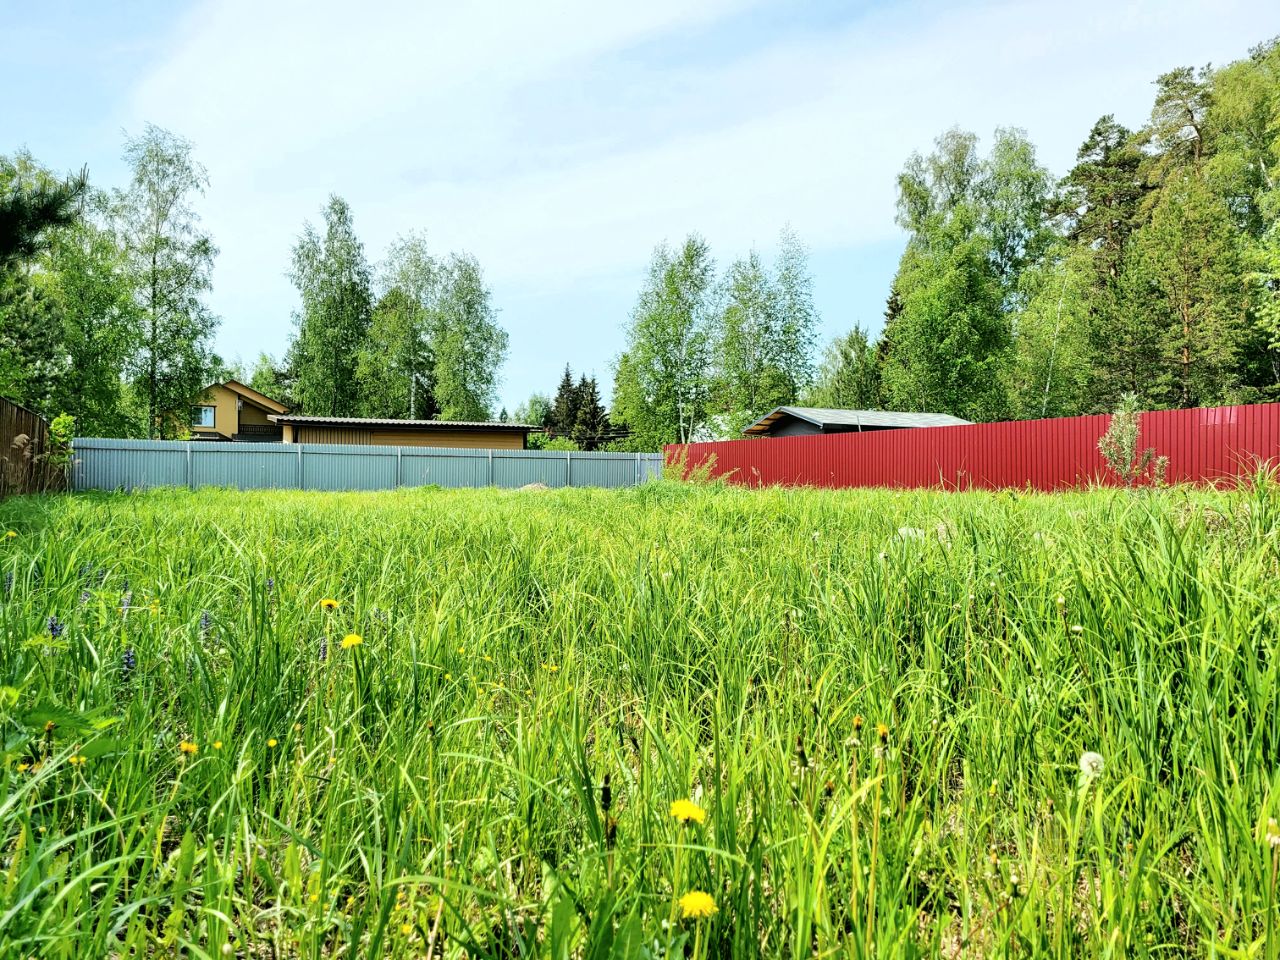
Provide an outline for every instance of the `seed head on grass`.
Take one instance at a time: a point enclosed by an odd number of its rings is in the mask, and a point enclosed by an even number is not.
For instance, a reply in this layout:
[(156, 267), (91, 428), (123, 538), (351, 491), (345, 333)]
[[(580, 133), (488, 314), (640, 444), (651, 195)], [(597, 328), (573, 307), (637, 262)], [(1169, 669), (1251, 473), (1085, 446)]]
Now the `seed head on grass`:
[(705, 823), (706, 817), (705, 810), (689, 799), (681, 799), (672, 803), (670, 807), (670, 816), (682, 823), (687, 823), (691, 821), (701, 824)]
[(694, 890), (686, 893), (678, 899), (682, 917), (686, 919), (702, 919), (711, 917), (718, 909), (711, 895), (702, 891)]
[(1264, 836), (1265, 843), (1273, 849), (1280, 848), (1280, 826), (1275, 818), (1269, 818), (1267, 824)]

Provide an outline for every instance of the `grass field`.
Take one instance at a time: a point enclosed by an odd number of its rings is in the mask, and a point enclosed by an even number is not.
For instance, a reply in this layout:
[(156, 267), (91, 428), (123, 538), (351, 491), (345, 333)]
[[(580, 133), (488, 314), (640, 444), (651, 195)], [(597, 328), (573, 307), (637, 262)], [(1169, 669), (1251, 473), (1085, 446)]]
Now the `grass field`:
[(7, 500), (0, 511), (0, 699), (5, 770), (0, 775), (0, 953), (5, 957), (542, 957), (1277, 956), (1280, 789), (1280, 489), (1028, 495), (749, 491), (661, 483), (626, 491), (409, 491), (366, 495), (188, 492)]

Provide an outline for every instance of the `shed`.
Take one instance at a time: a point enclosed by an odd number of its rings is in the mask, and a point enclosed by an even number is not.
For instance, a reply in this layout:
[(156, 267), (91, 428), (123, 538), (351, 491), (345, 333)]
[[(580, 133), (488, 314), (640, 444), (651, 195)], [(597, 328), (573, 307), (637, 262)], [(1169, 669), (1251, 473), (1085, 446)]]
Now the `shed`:
[(278, 415), (269, 418), (283, 429), (283, 443), (308, 443), (492, 449), (526, 449), (528, 432), (540, 429), (534, 425), (487, 421), (409, 420)]
[(787, 406), (779, 406), (746, 428), (743, 434), (754, 437), (780, 437), (816, 434), (875, 431), (894, 429), (965, 425), (970, 422), (947, 414), (900, 412), (876, 410), (856, 410)]

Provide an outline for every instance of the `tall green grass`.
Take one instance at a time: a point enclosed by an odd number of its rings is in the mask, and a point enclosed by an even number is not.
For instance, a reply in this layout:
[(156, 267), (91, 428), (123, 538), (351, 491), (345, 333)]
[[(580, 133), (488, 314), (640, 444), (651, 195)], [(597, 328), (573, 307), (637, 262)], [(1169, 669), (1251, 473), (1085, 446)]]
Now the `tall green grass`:
[[(407, 491), (368, 495), (213, 492), (16, 499), (0, 505), (0, 642), (0, 740), (0, 954), (4, 957), (960, 957), (1277, 957), (1280, 784), (1280, 490), (1265, 484), (1238, 492), (1085, 493), (1056, 496), (714, 489), (660, 482), (628, 491)], [(684, 916), (689, 892), (710, 895), (711, 916)], [(670, 814), (681, 799), (701, 812), (685, 822)]]

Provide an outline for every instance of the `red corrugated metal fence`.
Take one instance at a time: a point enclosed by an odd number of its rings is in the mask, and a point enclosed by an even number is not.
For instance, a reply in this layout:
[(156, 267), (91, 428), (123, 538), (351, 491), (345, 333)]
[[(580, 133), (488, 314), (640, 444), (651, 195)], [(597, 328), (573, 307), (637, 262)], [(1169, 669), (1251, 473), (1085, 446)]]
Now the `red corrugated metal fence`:
[[(762, 439), (751, 439), (667, 446), (667, 464), (684, 462), (686, 470), (698, 467), (714, 455), (713, 478), (728, 475), (731, 482), (749, 485), (799, 485), (829, 487), (1031, 488), (1048, 491), (1098, 482), (1117, 483), (1098, 451), (1097, 443), (1109, 424), (1109, 414), (1071, 418)], [(1171, 482), (1211, 482), (1250, 473), (1262, 461), (1280, 461), (1280, 403), (1151, 412), (1142, 415), (1140, 444), (1170, 458), (1167, 479)]]

